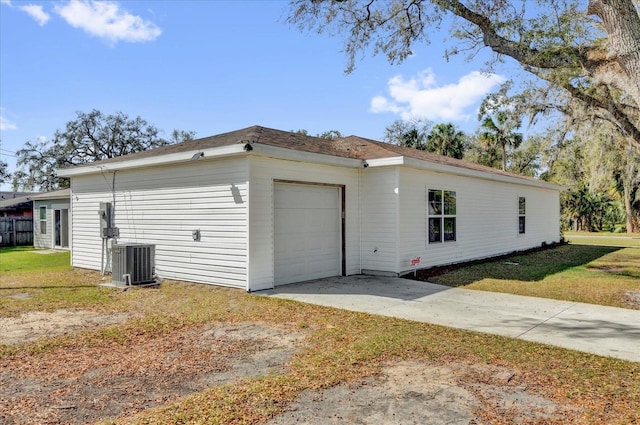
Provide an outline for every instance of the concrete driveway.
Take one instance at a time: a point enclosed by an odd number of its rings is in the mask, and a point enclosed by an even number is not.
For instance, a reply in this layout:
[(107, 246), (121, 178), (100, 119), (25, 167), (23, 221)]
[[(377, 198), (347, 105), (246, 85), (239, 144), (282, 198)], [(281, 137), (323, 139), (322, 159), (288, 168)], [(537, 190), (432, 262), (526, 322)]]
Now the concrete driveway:
[(278, 287), (258, 294), (343, 309), (430, 323), (533, 341), (605, 356), (640, 362), (640, 310), (634, 310), (579, 303), (456, 288), (398, 278), (361, 275), (356, 276), (329, 278)]

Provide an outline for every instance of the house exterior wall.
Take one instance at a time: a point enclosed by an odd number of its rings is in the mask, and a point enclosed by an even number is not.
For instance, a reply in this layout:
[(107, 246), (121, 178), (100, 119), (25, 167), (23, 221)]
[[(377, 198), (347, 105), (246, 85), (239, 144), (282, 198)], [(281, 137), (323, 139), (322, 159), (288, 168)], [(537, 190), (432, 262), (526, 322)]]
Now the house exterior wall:
[[(288, 160), (250, 154), (245, 156), (198, 160), (177, 164), (116, 171), (113, 191), (113, 173), (79, 175), (72, 177), (72, 266), (97, 270), (101, 269), (102, 249), (98, 211), (100, 202), (115, 202), (115, 225), (120, 231), (118, 243), (148, 243), (156, 245), (156, 271), (160, 277), (241, 288), (252, 291), (272, 288), (274, 284), (274, 186), (277, 182), (332, 185), (343, 188), (345, 201), (344, 236), (346, 275), (370, 272), (397, 274), (411, 270), (410, 260), (421, 256), (420, 268), (449, 264), (540, 246), (542, 242), (557, 242), (560, 238), (558, 190), (430, 171), (402, 165), (373, 166), (362, 168)], [(456, 191), (456, 241), (439, 243), (428, 243), (427, 189)], [(526, 233), (518, 234), (518, 196), (526, 199)], [(201, 240), (193, 241), (192, 230), (200, 230)]]
[[(413, 257), (421, 257), (420, 268), (454, 263), (493, 256), (540, 246), (543, 242), (550, 243), (560, 241), (560, 214), (559, 191), (528, 186), (445, 174), (403, 167), (399, 169), (399, 193), (398, 200), (400, 205), (397, 272), (401, 273), (412, 269), (410, 262)], [(456, 192), (456, 241), (437, 243), (428, 243), (427, 214), (427, 189), (451, 190)], [(518, 234), (518, 197), (526, 198), (526, 233)]]
[[(61, 210), (65, 209), (70, 210), (70, 201), (66, 200), (33, 200), (33, 243), (35, 248), (45, 248), (47, 249), (54, 248), (54, 234), (55, 230), (54, 213), (55, 210)], [(46, 207), (46, 233), (42, 233), (42, 229), (40, 217), (40, 207)]]
[(360, 249), (359, 169), (323, 165), (253, 156), (249, 158), (250, 163), (249, 238), (249, 278), (252, 291), (274, 287), (274, 182), (278, 180), (344, 186), (345, 194), (345, 239), (346, 271), (347, 275), (360, 273)]
[(383, 167), (379, 168), (367, 168), (362, 171), (361, 190), (361, 234), (362, 268), (364, 272), (387, 273), (397, 274), (397, 262), (399, 242), (399, 212), (400, 205), (398, 200), (399, 184), (399, 167)]
[[(100, 202), (115, 202), (115, 226), (119, 228), (118, 243), (147, 243), (156, 245), (155, 256), (156, 273), (163, 278), (180, 279), (195, 282), (243, 288), (247, 287), (248, 171), (246, 158), (201, 160), (169, 166), (116, 171), (115, 190), (112, 191), (113, 173), (74, 176), (72, 180), (72, 266), (99, 270), (101, 266), (102, 240), (100, 236), (98, 211)], [(200, 230), (201, 237), (198, 242), (192, 238), (192, 230)]]

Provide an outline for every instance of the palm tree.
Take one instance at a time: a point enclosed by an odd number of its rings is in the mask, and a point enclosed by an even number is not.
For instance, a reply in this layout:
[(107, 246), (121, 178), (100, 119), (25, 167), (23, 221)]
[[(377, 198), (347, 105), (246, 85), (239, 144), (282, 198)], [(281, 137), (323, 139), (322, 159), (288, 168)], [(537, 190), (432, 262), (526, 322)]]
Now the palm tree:
[(522, 133), (515, 132), (521, 125), (520, 119), (512, 116), (506, 111), (498, 111), (495, 115), (495, 120), (491, 115), (486, 115), (483, 120), (481, 126), (482, 131), (480, 135), (480, 140), (488, 146), (499, 146), (502, 151), (502, 169), (506, 171), (507, 147), (516, 148), (522, 143), (523, 137)]
[(425, 150), (458, 159), (462, 159), (465, 152), (465, 142), (466, 136), (462, 131), (458, 131), (454, 125), (450, 123), (444, 124), (438, 124), (433, 127), (428, 135)]
[(402, 134), (400, 136), (398, 143), (401, 146), (413, 148), (419, 150), (425, 150), (425, 145), (424, 141), (425, 137), (424, 133), (421, 133), (417, 128), (413, 128)]

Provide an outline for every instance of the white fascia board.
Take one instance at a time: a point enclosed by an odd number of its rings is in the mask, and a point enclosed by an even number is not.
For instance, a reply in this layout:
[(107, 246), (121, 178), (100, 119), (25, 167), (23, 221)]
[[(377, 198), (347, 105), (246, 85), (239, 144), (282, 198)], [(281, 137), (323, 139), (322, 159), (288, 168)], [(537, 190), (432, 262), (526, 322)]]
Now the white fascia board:
[(514, 176), (509, 176), (465, 168), (452, 166), (424, 161), (411, 158), (405, 158), (404, 165), (414, 168), (423, 169), (431, 171), (468, 177), (514, 184), (529, 186), (553, 190), (566, 190), (566, 187), (546, 182), (527, 179)]
[(61, 177), (71, 177), (80, 175), (122, 170), (188, 162), (192, 160), (193, 156), (199, 153), (203, 156), (202, 160), (238, 155), (244, 153), (245, 144), (235, 144), (233, 145), (199, 150), (195, 150), (143, 158), (110, 162), (102, 164), (89, 165), (57, 170), (57, 175)]
[(348, 158), (316, 153), (278, 147), (256, 143), (251, 143), (252, 150), (251, 154), (279, 159), (328, 165), (355, 168), (364, 168), (365, 161), (358, 159)]
[(385, 166), (404, 165), (406, 164), (406, 158), (402, 156), (392, 157), (373, 159), (369, 159), (365, 161), (368, 167), (381, 167)]

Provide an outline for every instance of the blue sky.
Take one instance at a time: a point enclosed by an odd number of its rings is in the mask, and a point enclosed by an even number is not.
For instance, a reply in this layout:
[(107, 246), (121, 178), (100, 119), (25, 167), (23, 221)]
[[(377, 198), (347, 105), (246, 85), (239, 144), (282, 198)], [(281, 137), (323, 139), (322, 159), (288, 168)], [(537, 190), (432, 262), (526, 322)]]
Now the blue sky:
[[(343, 73), (347, 63), (340, 38), (300, 31), (285, 22), (288, 10), (287, 1), (103, 1), (81, 0), (38, 1), (0, 0), (0, 158), (15, 171), (15, 153), (25, 141), (51, 137), (80, 111), (85, 112), (96, 109), (108, 114), (121, 111), (132, 117), (140, 116), (168, 134), (174, 129), (195, 131), (198, 138), (255, 125), (287, 130), (307, 129), (311, 135), (331, 130), (381, 140), (386, 127), (397, 119), (423, 118), (436, 122), (452, 122), (465, 131), (472, 132), (477, 128), (476, 111), (484, 95), (496, 89), (508, 76), (499, 74), (481, 74), (482, 56), (472, 63), (465, 62), (462, 56), (445, 62), (441, 42), (448, 34), (433, 34), (431, 46), (422, 46), (401, 65), (390, 65), (383, 56), (362, 55), (353, 74)], [(10, 190), (6, 183), (1, 190)]]

